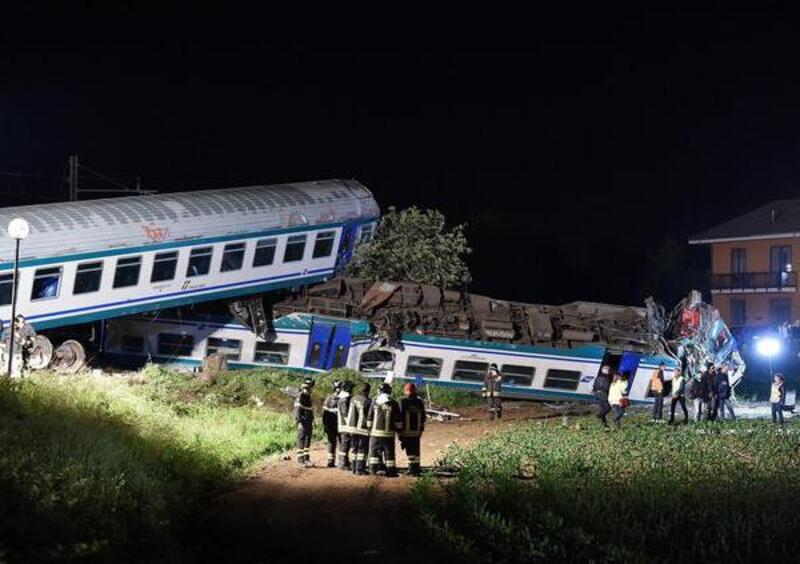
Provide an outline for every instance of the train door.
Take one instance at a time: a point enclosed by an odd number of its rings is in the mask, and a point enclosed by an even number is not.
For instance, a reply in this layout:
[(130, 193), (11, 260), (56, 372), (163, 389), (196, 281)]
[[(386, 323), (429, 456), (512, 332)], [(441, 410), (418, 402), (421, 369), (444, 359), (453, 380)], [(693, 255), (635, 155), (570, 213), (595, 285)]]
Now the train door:
[(343, 227), (335, 268), (337, 273), (342, 271), (350, 261), (352, 257), (355, 244), (355, 241), (358, 230), (358, 225), (353, 223), (346, 223)]
[(618, 370), (621, 374), (629, 373), (627, 390), (630, 392), (634, 382), (642, 355), (640, 353), (627, 351), (627, 352), (623, 353)]
[(351, 339), (350, 327), (346, 325), (339, 325), (328, 323), (312, 323), (308, 344), (305, 366), (310, 368), (325, 369), (338, 368), (346, 365)]
[(614, 372), (616, 372), (619, 368), (622, 360), (623, 354), (620, 352), (613, 351), (607, 348), (602, 361), (602, 362), (598, 370), (598, 376), (603, 366), (609, 366), (610, 370), (609, 378), (613, 377)]

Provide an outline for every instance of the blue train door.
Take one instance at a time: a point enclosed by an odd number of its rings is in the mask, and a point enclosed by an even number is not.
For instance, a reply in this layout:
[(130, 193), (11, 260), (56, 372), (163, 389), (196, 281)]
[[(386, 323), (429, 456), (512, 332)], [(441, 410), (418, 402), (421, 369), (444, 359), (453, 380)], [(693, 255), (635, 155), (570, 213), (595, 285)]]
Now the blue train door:
[(351, 339), (350, 326), (316, 322), (312, 325), (309, 338), (305, 366), (318, 369), (328, 369), (340, 367), (346, 365)]
[(624, 352), (620, 361), (618, 371), (622, 374), (629, 372), (629, 377), (627, 390), (630, 391), (637, 372), (642, 354), (635, 352)]
[(348, 223), (343, 226), (340, 244), (337, 255), (337, 259), (335, 268), (337, 273), (341, 272), (351, 259), (353, 254), (358, 227), (358, 225), (353, 223)]

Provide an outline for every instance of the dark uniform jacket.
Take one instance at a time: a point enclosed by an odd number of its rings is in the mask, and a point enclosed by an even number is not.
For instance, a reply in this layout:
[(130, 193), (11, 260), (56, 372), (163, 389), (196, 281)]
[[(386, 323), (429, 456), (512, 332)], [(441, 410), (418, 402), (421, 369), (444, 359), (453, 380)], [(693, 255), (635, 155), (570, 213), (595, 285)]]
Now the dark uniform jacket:
[(302, 390), (296, 399), (294, 405), (294, 416), (295, 422), (305, 425), (309, 425), (313, 424), (314, 416), (312, 405), (312, 400), (310, 392)]
[(487, 374), (487, 375), (484, 381), (483, 392), (484, 397), (498, 397), (501, 395), (502, 387), (502, 377), (499, 373), (496, 375)]
[(344, 397), (340, 397), (338, 400), (338, 411), (337, 415), (338, 419), (338, 433), (351, 433), (352, 429), (347, 425), (347, 418), (351, 401), (351, 397), (349, 394)]
[(601, 372), (595, 379), (593, 386), (592, 391), (595, 396), (599, 394), (607, 398), (609, 393), (610, 383), (610, 376)]
[(370, 434), (372, 437), (385, 438), (394, 438), (396, 432), (401, 430), (400, 408), (397, 402), (391, 398), (380, 405), (377, 400), (372, 402), (368, 414), (368, 420), (370, 427)]
[(351, 433), (365, 436), (369, 436), (370, 430), (368, 419), (369, 412), (372, 401), (364, 395), (359, 394), (352, 397), (350, 401), (346, 419), (346, 424)]
[(404, 397), (399, 402), (401, 422), (402, 422), (402, 429), (400, 433), (401, 437), (420, 437), (424, 430), (426, 418), (426, 413), (423, 401), (418, 396)]
[(323, 412), (322, 416), (323, 426), (326, 431), (336, 432), (338, 424), (338, 392), (333, 392), (325, 398), (323, 405)]

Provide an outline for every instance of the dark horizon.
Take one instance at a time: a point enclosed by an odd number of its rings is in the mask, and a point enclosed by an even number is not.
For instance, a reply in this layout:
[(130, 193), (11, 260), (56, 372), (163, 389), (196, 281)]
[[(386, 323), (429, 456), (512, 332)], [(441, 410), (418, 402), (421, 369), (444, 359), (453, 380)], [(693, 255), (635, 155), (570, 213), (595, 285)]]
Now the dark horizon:
[(14, 37), (13, 31), (3, 40), (0, 58), (5, 77), (0, 88), (0, 171), (51, 174), (57, 178), (0, 177), (0, 194), (8, 205), (51, 200), (67, 192), (60, 179), (69, 154), (78, 154), (86, 165), (117, 177), (142, 176), (144, 187), (167, 191), (342, 177), (356, 178), (372, 189), (381, 206), (439, 208), (452, 223), (469, 223), (473, 291), (506, 299), (550, 303), (584, 300), (638, 304), (649, 277), (667, 278), (647, 262), (671, 240), (685, 253), (671, 268), (677, 281), (656, 287), (668, 302), (704, 268), (705, 250), (686, 246), (688, 236), (773, 199), (799, 196), (800, 84), (794, 77), (799, 46), (788, 20), (768, 13), (668, 13), (611, 16), (564, 30), (540, 20), (528, 35), (489, 31), (474, 42), (423, 33), (411, 37), (370, 29), (363, 38), (349, 34), (255, 35), (222, 26), (210, 35), (199, 29), (143, 33), (132, 25), (66, 39), (63, 34)]

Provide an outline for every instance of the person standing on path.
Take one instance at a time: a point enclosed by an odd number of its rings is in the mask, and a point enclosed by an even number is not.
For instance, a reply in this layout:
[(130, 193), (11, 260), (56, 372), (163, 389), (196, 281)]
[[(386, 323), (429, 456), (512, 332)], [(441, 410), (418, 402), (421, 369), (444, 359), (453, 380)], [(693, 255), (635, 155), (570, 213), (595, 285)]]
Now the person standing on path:
[(349, 452), (351, 447), (352, 431), (348, 424), (347, 418), (349, 411), (353, 386), (352, 382), (346, 381), (342, 383), (342, 389), (339, 394), (339, 398), (337, 406), (337, 421), (339, 436), (338, 467), (343, 470), (351, 470), (351, 464), (349, 458)]
[(728, 412), (731, 420), (736, 420), (735, 414), (731, 400), (732, 391), (728, 374), (729, 367), (727, 365), (723, 365), (717, 375), (717, 392), (718, 414), (719, 420), (725, 420), (726, 408)]
[(782, 426), (784, 425), (783, 408), (785, 404), (786, 394), (785, 380), (782, 374), (776, 373), (773, 378), (770, 396), (771, 410), (773, 423), (778, 423)]
[(502, 374), (500, 373), (496, 364), (491, 364), (486, 375), (482, 391), (483, 396), (486, 397), (489, 416), (489, 420), (499, 419), (502, 418), (502, 401), (501, 397), (502, 389)]
[(314, 383), (313, 379), (309, 378), (305, 378), (301, 386), (300, 392), (295, 400), (294, 407), (294, 417), (297, 428), (297, 448), (296, 455), (297, 463), (306, 468), (314, 466), (310, 460), (310, 446), (313, 429), (313, 423), (314, 417), (311, 393)]
[(366, 467), (369, 442), (369, 429), (368, 416), (371, 403), (369, 396), (371, 388), (370, 383), (365, 383), (359, 386), (358, 393), (351, 398), (348, 412), (347, 423), (351, 433), (351, 448), (353, 455), (352, 461), (351, 461), (353, 473), (359, 475), (363, 475), (367, 474)]
[(380, 386), (380, 392), (375, 400), (371, 403), (368, 419), (370, 426), (369, 453), (368, 460), (370, 474), (376, 475), (382, 458), (386, 469), (386, 477), (396, 477), (397, 473), (395, 453), (395, 435), (401, 429), (400, 410), (398, 403), (390, 397), (391, 391), (391, 385), (385, 383)]
[(338, 427), (338, 395), (341, 389), (341, 381), (336, 379), (333, 383), (333, 388), (332, 393), (327, 396), (324, 401), (322, 418), (323, 426), (327, 442), (327, 467), (331, 468), (335, 467), (336, 453), (339, 440)]
[(652, 415), (652, 422), (661, 421), (663, 416), (664, 375), (665, 363), (661, 362), (658, 367), (651, 376), (649, 385), (650, 393), (654, 400)]
[(610, 366), (603, 365), (593, 384), (592, 392), (597, 401), (597, 412), (596, 416), (600, 419), (604, 427), (608, 427), (607, 416), (611, 409), (608, 399), (611, 380), (611, 375)]
[(402, 426), (400, 437), (401, 448), (405, 451), (409, 462), (408, 475), (419, 476), (421, 472), (421, 437), (424, 431), (426, 416), (426, 410), (423, 402), (418, 396), (415, 384), (407, 383), (404, 387), (404, 398), (400, 400), (400, 415)]
[(676, 406), (680, 405), (684, 415), (684, 424), (688, 424), (688, 413), (685, 400), (686, 386), (686, 380), (681, 370), (677, 369), (674, 378), (673, 376), (672, 384), (670, 410), (670, 416), (668, 424), (673, 425), (674, 423)]
[(626, 409), (629, 404), (627, 386), (628, 385), (627, 376), (618, 372), (614, 374), (614, 379), (610, 386), (608, 399), (614, 413), (614, 424), (617, 429), (621, 429), (621, 421)]

